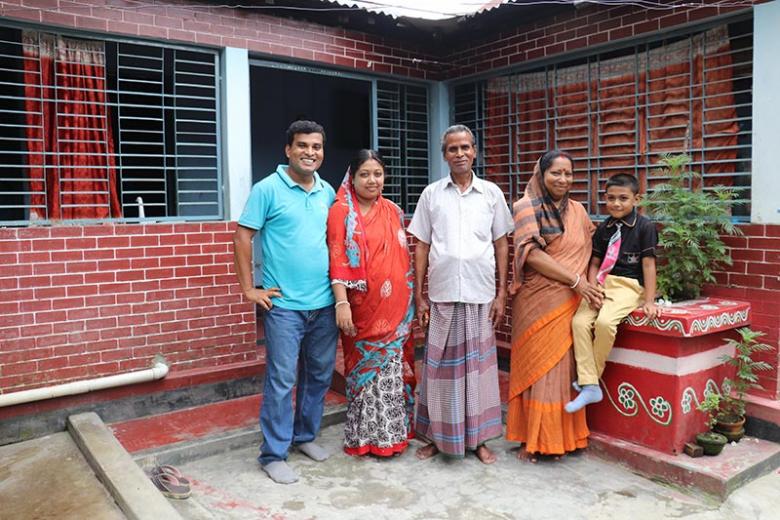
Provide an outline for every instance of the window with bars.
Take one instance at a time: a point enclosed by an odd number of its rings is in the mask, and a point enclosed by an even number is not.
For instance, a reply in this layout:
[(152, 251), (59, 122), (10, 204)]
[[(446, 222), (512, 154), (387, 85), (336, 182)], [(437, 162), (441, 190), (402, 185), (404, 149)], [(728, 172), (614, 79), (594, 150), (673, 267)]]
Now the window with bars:
[(218, 126), (218, 58), (216, 52), (131, 42), (77, 38), (53, 33), (0, 27), (0, 118), (0, 222), (113, 219), (220, 218), (221, 209)]
[(428, 141), (429, 137), (428, 88), (423, 86), (385, 81), (376, 81), (376, 113), (377, 147), (386, 162), (387, 174), (383, 194), (396, 203), (408, 214), (413, 214), (420, 195), (428, 183), (429, 167)]
[(605, 179), (618, 172), (636, 174), (644, 191), (665, 180), (655, 165), (663, 153), (686, 153), (692, 157), (692, 168), (703, 175), (697, 188), (707, 189), (718, 184), (733, 187), (738, 199), (733, 211), (736, 220), (749, 218), (752, 116), (752, 20), (744, 20), (668, 39), (643, 43), (574, 60), (563, 59), (531, 70), (458, 85), (453, 92), (455, 121), (469, 125), (475, 132), (481, 152), (478, 173), (500, 184), (511, 201), (521, 196), (538, 157), (547, 150), (557, 148), (570, 152), (575, 158), (575, 182), (572, 196), (584, 203), (591, 216), (605, 216), (602, 194)]

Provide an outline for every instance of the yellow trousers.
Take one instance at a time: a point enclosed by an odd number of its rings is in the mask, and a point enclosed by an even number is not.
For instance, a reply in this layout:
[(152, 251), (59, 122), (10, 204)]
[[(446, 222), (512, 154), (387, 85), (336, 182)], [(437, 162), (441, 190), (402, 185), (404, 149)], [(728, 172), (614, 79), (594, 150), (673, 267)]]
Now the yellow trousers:
[(583, 299), (572, 321), (574, 350), (579, 386), (597, 384), (604, 370), (606, 361), (613, 346), (618, 326), (622, 320), (643, 303), (644, 290), (637, 280), (630, 278), (608, 275), (605, 280), (604, 287), (605, 299), (600, 310), (591, 309), (587, 302)]

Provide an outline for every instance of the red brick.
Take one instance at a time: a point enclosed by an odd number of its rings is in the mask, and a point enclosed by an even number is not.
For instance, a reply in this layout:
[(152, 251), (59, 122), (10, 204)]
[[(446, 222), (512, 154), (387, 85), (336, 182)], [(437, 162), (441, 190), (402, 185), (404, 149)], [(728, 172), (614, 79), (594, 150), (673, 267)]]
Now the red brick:
[(118, 326), (123, 327), (127, 327), (135, 325), (142, 325), (146, 323), (145, 315), (136, 315), (132, 314), (134, 315), (118, 316), (117, 320)]
[(121, 293), (130, 292), (130, 283), (107, 283), (100, 285), (100, 294)]
[(66, 269), (68, 273), (80, 273), (96, 271), (97, 269), (97, 262), (91, 261), (89, 262), (72, 262), (68, 263)]
[(780, 237), (780, 225), (766, 225), (765, 230), (766, 236), (771, 237)]
[(129, 247), (130, 243), (130, 238), (126, 236), (109, 236), (107, 237), (98, 238), (97, 243), (97, 247), (102, 248), (110, 249), (117, 248)]
[(618, 40), (626, 38), (633, 36), (633, 27), (629, 26), (627, 27), (621, 27), (617, 29), (611, 30), (609, 32), (609, 40), (612, 41)]
[(143, 336), (145, 335), (156, 334), (160, 332), (160, 324), (147, 324), (149, 325), (136, 326), (131, 329), (133, 335)]
[(156, 291), (160, 289), (160, 284), (159, 280), (144, 280), (146, 281), (136, 282), (132, 283), (131, 288), (132, 292), (137, 292)]
[(56, 311), (47, 311), (39, 312), (35, 313), (35, 323), (52, 323), (56, 321), (65, 321), (66, 317), (67, 317), (64, 310), (58, 310)]
[(52, 263), (36, 264), (33, 266), (33, 270), (36, 275), (51, 274), (61, 274), (65, 273), (66, 264), (59, 262), (57, 263)]
[(780, 238), (755, 238), (751, 237), (748, 239), (749, 243), (749, 247), (752, 249), (780, 250)]
[(674, 26), (683, 24), (688, 22), (688, 16), (687, 12), (682, 12), (680, 13), (673, 14), (659, 18), (659, 24), (662, 29), (668, 28)]
[(761, 288), (763, 287), (763, 277), (758, 275), (751, 275), (733, 274), (729, 274), (729, 282), (731, 285), (735, 285), (748, 287)]
[(101, 361), (105, 362), (110, 361), (116, 361), (130, 358), (133, 353), (126, 351), (118, 349), (113, 350), (105, 350), (100, 352), (100, 357)]
[(90, 226), (85, 226), (81, 229), (83, 233), (83, 236), (94, 236), (98, 237), (102, 236), (113, 235), (115, 230), (115, 225), (108, 223), (103, 224)]
[(137, 271), (131, 270), (126, 271), (120, 271), (116, 273), (116, 282), (132, 281), (141, 280), (145, 279), (145, 275), (144, 271), (138, 270)]
[(90, 364), (100, 362), (100, 354), (96, 352), (92, 352), (88, 353), (74, 355), (67, 358), (69, 366), (82, 366)]
[(132, 236), (130, 242), (131, 247), (140, 247), (155, 246), (159, 245), (159, 237), (156, 235), (138, 235), (136, 236)]
[(764, 237), (766, 232), (766, 226), (761, 224), (750, 224), (748, 225), (740, 225), (739, 228), (745, 236), (752, 237)]
[[(61, 298), (66, 296), (66, 289), (63, 287), (45, 287), (43, 288), (35, 289), (34, 296), (37, 299), (44, 299)], [(27, 297), (19, 296), (17, 299), (22, 300), (31, 299)]]
[(72, 262), (79, 261), (83, 260), (83, 250), (69, 250), (67, 251), (54, 251), (50, 253), (51, 259), (54, 262)]
[(140, 314), (156, 312), (160, 310), (160, 306), (159, 302), (150, 302), (146, 303), (132, 305), (131, 310), (132, 314)]
[(151, 267), (156, 267), (160, 265), (160, 258), (138, 258), (130, 261), (130, 269), (147, 269)]
[[(163, 257), (159, 259), (159, 267), (170, 267), (181, 266), (186, 265), (187, 261), (187, 257), (183, 256), (172, 256), (168, 257)], [(215, 246), (203, 246), (203, 248), (208, 247), (217, 247)]]
[(659, 20), (655, 19), (656, 20), (651, 20), (641, 23), (637, 23), (634, 27), (634, 34), (639, 35), (648, 33), (658, 31), (660, 27)]
[(51, 262), (51, 254), (48, 252), (19, 252), (17, 256), (18, 256), (18, 263), (36, 263)]
[[(100, 331), (100, 340), (111, 340), (127, 336), (128, 334), (128, 330), (126, 326), (120, 326), (120, 328), (108, 329), (104, 329)], [(108, 347), (101, 345), (90, 345), (89, 348), (90, 351), (97, 350), (103, 350)], [(117, 344), (113, 344), (110, 348), (115, 348)], [(117, 322), (119, 326), (119, 317)]]
[(84, 274), (65, 274), (63, 275), (55, 275), (51, 277), (51, 286), (61, 286), (78, 285), (84, 283)]
[(52, 301), (52, 309), (66, 309), (79, 308), (84, 306), (84, 298), (66, 298), (64, 299), (56, 299)]
[(33, 373), (37, 371), (37, 361), (28, 361), (26, 362), (9, 364), (4, 366), (2, 372), (4, 376), (9, 376), (23, 374), (28, 374)]
[(16, 239), (48, 239), (50, 235), (50, 230), (46, 227), (28, 227), (26, 228), (21, 228), (17, 230)]
[(116, 327), (117, 322), (116, 318), (112, 317), (107, 318), (91, 319), (85, 321), (86, 326), (88, 330), (96, 330), (101, 329), (112, 328)]
[(52, 277), (46, 276), (34, 276), (32, 277), (24, 277), (18, 279), (18, 287), (23, 288), (46, 287), (52, 285)]
[(744, 249), (733, 249), (730, 253), (733, 260), (750, 261), (757, 261), (759, 262), (764, 261), (765, 256), (764, 251), (760, 250)]
[(52, 358), (44, 360), (39, 360), (37, 363), (37, 370), (41, 372), (52, 370), (60, 369), (68, 366), (69, 365), (67, 357), (60, 357), (56, 358)]
[(112, 305), (116, 303), (116, 296), (112, 294), (95, 296), (85, 298), (85, 306), (95, 306)]
[[(174, 255), (174, 247), (152, 247), (145, 249), (145, 254), (147, 257), (154, 256), (159, 256), (161, 257), (166, 256), (170, 256)], [(176, 252), (177, 255), (180, 254), (177, 250)]]
[(780, 276), (780, 263), (756, 263), (752, 262), (747, 265), (747, 274), (759, 274), (773, 276)]
[(34, 337), (52, 334), (54, 330), (52, 324), (41, 324), (39, 325), (31, 325), (20, 328), (20, 333), (22, 337)]
[(93, 249), (97, 246), (97, 242), (96, 238), (92, 237), (86, 238), (71, 238), (67, 239), (65, 247), (69, 250), (74, 249)]
[(128, 248), (124, 249), (119, 249), (115, 250), (115, 256), (117, 259), (124, 258), (133, 258), (144, 257), (144, 249), (138, 248)]
[(0, 240), (0, 253), (13, 252), (30, 251), (32, 247), (32, 243), (30, 241), (6, 240)]

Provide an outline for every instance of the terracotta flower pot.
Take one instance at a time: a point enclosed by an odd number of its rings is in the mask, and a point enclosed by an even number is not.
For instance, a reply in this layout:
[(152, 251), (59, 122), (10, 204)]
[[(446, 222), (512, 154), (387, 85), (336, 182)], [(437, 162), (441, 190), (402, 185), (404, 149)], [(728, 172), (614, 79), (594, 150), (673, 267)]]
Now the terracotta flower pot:
[(728, 419), (724, 420), (718, 420), (714, 428), (715, 431), (725, 436), (729, 442), (737, 442), (744, 436), (745, 432), (744, 426), (746, 417), (742, 416), (733, 421)]
[(720, 454), (727, 441), (726, 437), (721, 434), (713, 432), (705, 432), (696, 435), (696, 443), (703, 448), (704, 454), (712, 456)]

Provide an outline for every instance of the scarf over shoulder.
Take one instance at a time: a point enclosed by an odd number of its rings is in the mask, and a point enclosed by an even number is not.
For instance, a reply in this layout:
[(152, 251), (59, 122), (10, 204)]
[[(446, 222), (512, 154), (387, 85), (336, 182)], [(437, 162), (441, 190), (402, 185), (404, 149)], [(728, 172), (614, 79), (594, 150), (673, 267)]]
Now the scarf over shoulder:
[(536, 248), (544, 249), (564, 232), (564, 221), (565, 213), (569, 205), (569, 194), (565, 195), (561, 201), (559, 210), (544, 186), (542, 173), (537, 166), (532, 177), (526, 187), (524, 196), (513, 205), (514, 221), (515, 226), (514, 237), (514, 279), (511, 290), (513, 294), (519, 289), (523, 282), (523, 268), (530, 252)]

